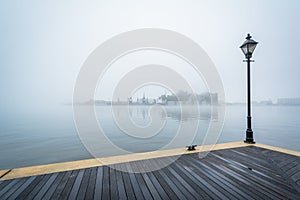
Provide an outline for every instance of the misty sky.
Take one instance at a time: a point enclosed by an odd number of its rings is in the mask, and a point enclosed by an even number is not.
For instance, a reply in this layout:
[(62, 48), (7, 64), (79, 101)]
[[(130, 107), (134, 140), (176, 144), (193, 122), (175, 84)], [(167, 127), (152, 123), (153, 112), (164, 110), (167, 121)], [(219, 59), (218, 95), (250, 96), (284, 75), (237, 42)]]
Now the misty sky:
[(198, 43), (207, 53), (215, 64), (223, 81), (227, 101), (245, 102), (246, 94), (246, 64), (242, 62), (244, 56), (239, 48), (248, 32), (252, 34), (254, 39), (259, 42), (253, 57), (252, 70), (253, 100), (276, 99), (282, 97), (300, 97), (299, 79), (300, 69), (299, 63), (300, 9), (300, 0), (254, 0), (250, 1), (238, 0), (188, 0), (182, 1), (168, 0), (160, 1), (156, 0), (116, 1), (112, 0), (106, 1), (40, 1), (36, 0), (20, 1), (9, 0), (0, 2), (0, 90), (1, 94), (0, 109), (28, 109), (59, 104), (72, 101), (73, 88), (78, 73), (84, 61), (93, 50), (103, 42), (112, 37), (123, 32), (141, 28), (159, 28), (172, 30), (185, 35)]

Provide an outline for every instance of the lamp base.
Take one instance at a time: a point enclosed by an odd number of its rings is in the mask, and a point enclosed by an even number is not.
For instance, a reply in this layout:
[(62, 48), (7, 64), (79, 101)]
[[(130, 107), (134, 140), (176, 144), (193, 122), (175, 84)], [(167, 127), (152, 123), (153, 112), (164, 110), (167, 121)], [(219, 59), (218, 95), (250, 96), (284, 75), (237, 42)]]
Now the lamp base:
[(255, 142), (253, 138), (253, 131), (251, 129), (247, 129), (246, 132), (246, 140), (244, 140), (245, 143), (254, 144), (255, 144)]

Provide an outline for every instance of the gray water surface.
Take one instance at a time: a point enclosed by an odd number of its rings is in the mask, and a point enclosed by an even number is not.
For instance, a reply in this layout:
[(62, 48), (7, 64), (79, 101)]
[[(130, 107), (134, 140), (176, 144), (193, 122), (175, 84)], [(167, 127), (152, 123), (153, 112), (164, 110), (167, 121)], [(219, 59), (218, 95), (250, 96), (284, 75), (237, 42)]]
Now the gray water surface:
[[(76, 130), (71, 106), (61, 106), (52, 113), (39, 113), (7, 114), (0, 116), (1, 121), (0, 134), (1, 138), (0, 143), (0, 169), (8, 169), (20, 167), (52, 163), (85, 159), (92, 157), (81, 142)], [(175, 106), (169, 106), (165, 115), (160, 116), (167, 121), (159, 133), (148, 139), (130, 137), (122, 132), (114, 122), (109, 106), (96, 106), (96, 112), (100, 125), (108, 136), (112, 143), (129, 152), (140, 152), (153, 151), (161, 148), (175, 137), (178, 127), (180, 123), (187, 124), (194, 120), (199, 120), (199, 127), (193, 143), (197, 144), (201, 144), (207, 130), (210, 120), (218, 120), (218, 114), (206, 109), (202, 110), (200, 115), (190, 112), (181, 114), (179, 109)], [(300, 106), (254, 106), (252, 111), (254, 136), (256, 142), (285, 148), (293, 150), (300, 151), (300, 125), (299, 121), (300, 115)], [(226, 106), (226, 111), (224, 127), (218, 140), (219, 143), (238, 141), (243, 141), (245, 136), (246, 124), (246, 106), (238, 105), (233, 106)], [(141, 127), (146, 126), (151, 122), (148, 106), (132, 106), (130, 112), (131, 119)], [(109, 157), (116, 154), (108, 148), (104, 147), (102, 155)], [(179, 147), (185, 147), (184, 141), (176, 145)], [(97, 145), (101, 146), (101, 142)]]

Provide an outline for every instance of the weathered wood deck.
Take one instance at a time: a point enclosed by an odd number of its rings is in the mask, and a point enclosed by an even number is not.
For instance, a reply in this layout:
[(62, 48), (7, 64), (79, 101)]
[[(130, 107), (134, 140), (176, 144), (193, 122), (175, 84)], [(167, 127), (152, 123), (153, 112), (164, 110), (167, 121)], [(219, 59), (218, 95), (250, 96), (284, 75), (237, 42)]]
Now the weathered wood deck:
[[(177, 161), (166, 167), (156, 171), (144, 173), (129, 173), (116, 170), (107, 166), (102, 166), (70, 171), (28, 177), (2, 181), (0, 183), (0, 199), (79, 199), (196, 199), (300, 199), (300, 157), (254, 146), (236, 148), (213, 151), (203, 158), (198, 158), (197, 153), (183, 155)], [(116, 164), (122, 167), (129, 168), (142, 169), (151, 165), (159, 164), (164, 159), (170, 159), (170, 157), (159, 158)]]

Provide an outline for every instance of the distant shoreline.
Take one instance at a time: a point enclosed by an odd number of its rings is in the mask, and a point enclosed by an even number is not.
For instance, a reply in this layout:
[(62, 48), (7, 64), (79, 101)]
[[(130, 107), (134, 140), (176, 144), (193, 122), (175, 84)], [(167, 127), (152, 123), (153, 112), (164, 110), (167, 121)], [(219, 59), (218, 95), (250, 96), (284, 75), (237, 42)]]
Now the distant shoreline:
[[(175, 105), (159, 104), (89, 104), (79, 103), (75, 103), (75, 105), (84, 106), (121, 106), (153, 106), (157, 105), (162, 106), (168, 106), (173, 107), (180, 106), (180, 104)], [(252, 106), (291, 106), (293, 107), (300, 106), (300, 104), (296, 105), (292, 104), (266, 104), (252, 103)], [(248, 104), (244, 103), (225, 103), (226, 106), (245, 106)], [(200, 106), (216, 106), (225, 105), (223, 104), (218, 104), (214, 105), (206, 104), (198, 104)], [(62, 105), (68, 106), (72, 106), (74, 104), (72, 103), (63, 103)], [(181, 106), (189, 106), (196, 105), (196, 104), (181, 104)]]

